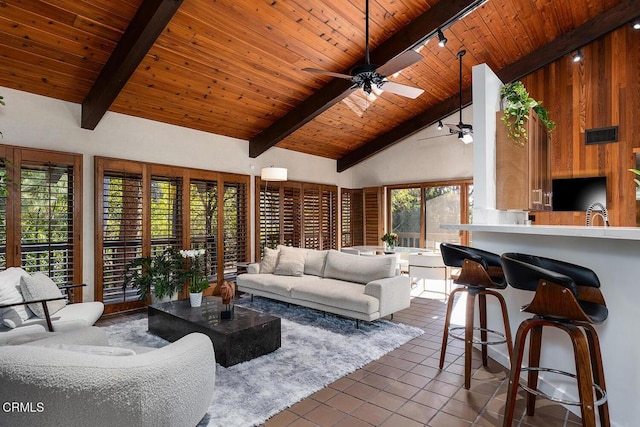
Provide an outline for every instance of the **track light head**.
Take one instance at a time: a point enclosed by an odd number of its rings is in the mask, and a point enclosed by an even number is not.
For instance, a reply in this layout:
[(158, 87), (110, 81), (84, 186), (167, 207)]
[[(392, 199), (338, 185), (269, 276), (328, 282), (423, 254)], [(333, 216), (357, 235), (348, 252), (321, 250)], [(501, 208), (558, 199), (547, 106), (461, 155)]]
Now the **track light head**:
[(441, 120), (439, 120), (438, 123), (437, 130), (440, 131), (443, 129), (443, 124)]
[(438, 40), (439, 38), (438, 45), (441, 47), (445, 47), (446, 44), (448, 40), (444, 35), (441, 29), (438, 29), (437, 36), (438, 34)]
[(579, 62), (584, 58), (584, 54), (582, 50), (580, 49), (579, 49), (574, 53), (572, 58), (573, 62)]

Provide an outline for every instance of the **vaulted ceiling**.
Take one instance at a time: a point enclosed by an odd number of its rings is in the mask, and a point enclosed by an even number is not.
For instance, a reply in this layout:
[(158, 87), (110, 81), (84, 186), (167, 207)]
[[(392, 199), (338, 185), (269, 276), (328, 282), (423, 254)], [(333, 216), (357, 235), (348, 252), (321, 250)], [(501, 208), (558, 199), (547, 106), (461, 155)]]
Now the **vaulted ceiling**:
[[(366, 97), (361, 90), (353, 90), (349, 81), (303, 71), (307, 66), (347, 74), (352, 67), (365, 62), (365, 0), (4, 0), (0, 2), (0, 85), (84, 105), (82, 127), (93, 129), (107, 110), (247, 140), (252, 158), (274, 146), (338, 160), (338, 171), (344, 170), (457, 110), (459, 86), (457, 52), (465, 48), (463, 90), (464, 105), (470, 103), (471, 66), (485, 62), (504, 81), (513, 81), (640, 16), (639, 0), (370, 0), (370, 40), (372, 64), (381, 64), (411, 48), (424, 57), (388, 80), (424, 89), (424, 93), (414, 100), (386, 92)], [(438, 46), (436, 32), (440, 27), (448, 41), (444, 48)]]

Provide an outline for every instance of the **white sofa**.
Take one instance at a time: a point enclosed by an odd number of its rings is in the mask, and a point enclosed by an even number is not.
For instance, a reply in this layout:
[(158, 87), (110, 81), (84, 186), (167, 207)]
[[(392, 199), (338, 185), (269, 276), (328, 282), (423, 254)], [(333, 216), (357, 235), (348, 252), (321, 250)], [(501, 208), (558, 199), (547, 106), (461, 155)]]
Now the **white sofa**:
[[(387, 256), (364, 257), (335, 251), (319, 251), (279, 246), (276, 267), (273, 273), (264, 273), (264, 267), (270, 265), (266, 261), (269, 254), (269, 250), (260, 264), (249, 264), (246, 274), (239, 275), (237, 279), (238, 290), (244, 292), (340, 315), (358, 320), (371, 321), (387, 316), (410, 306), (410, 284), (407, 276), (396, 275), (396, 259), (395, 255)], [(294, 272), (286, 266), (291, 264), (291, 253), (295, 253), (303, 262), (302, 273), (296, 268)], [(285, 268), (277, 269), (284, 262)]]
[(48, 338), (23, 344), (0, 347), (0, 401), (4, 404), (0, 424), (15, 426), (178, 426), (193, 427), (204, 417), (211, 403), (214, 390), (216, 364), (212, 341), (204, 334), (192, 333), (160, 349), (148, 349), (143, 354), (123, 355), (131, 350), (108, 347), (108, 339), (101, 328), (87, 327), (66, 333), (50, 333)]

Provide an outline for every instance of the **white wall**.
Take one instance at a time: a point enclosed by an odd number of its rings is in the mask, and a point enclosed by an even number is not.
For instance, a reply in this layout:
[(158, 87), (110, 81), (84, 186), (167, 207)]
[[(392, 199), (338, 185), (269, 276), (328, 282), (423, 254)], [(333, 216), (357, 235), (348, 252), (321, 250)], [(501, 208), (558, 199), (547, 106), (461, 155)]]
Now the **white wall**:
[[(445, 136), (448, 132), (446, 125), (441, 132), (434, 125), (419, 132), (412, 136), (351, 168), (352, 174), (352, 188), (386, 185), (390, 184), (434, 181), (471, 178), (473, 174), (473, 153), (475, 143), (465, 144), (458, 140), (456, 136)], [(463, 122), (472, 123), (473, 112), (472, 107), (468, 107), (463, 110)], [(459, 114), (443, 119), (444, 123), (459, 123)], [(420, 140), (434, 136), (443, 136), (434, 139)]]
[[(6, 106), (0, 108), (0, 130), (3, 134), (0, 144), (46, 149), (83, 154), (83, 281), (89, 288), (84, 293), (85, 300), (93, 300), (94, 266), (94, 156), (105, 156), (258, 176), (262, 167), (273, 165), (288, 168), (289, 179), (335, 185), (340, 185), (340, 180), (349, 180), (350, 171), (338, 175), (334, 160), (273, 148), (255, 159), (249, 158), (247, 141), (212, 134), (110, 112), (106, 114), (94, 131), (80, 128), (81, 105), (0, 87)], [(252, 240), (254, 215), (251, 209), (251, 228)], [(251, 192), (253, 196), (254, 181), (252, 180)]]

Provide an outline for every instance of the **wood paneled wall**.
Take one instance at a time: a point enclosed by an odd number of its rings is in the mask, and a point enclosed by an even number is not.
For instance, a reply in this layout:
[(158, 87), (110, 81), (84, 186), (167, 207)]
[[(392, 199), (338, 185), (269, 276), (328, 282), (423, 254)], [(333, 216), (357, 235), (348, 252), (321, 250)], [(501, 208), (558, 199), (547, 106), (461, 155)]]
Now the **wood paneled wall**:
[[(544, 104), (558, 127), (551, 133), (552, 145), (552, 178), (561, 178), (603, 175), (607, 177), (607, 206), (611, 226), (636, 226), (636, 212), (634, 175), (627, 170), (636, 166), (633, 148), (640, 147), (640, 32), (627, 25), (582, 48), (586, 57), (580, 62), (575, 64), (569, 55), (522, 79), (531, 96)], [(585, 129), (619, 126), (619, 142), (586, 146), (584, 142)], [(535, 224), (584, 224), (584, 213), (560, 212), (537, 212)]]

